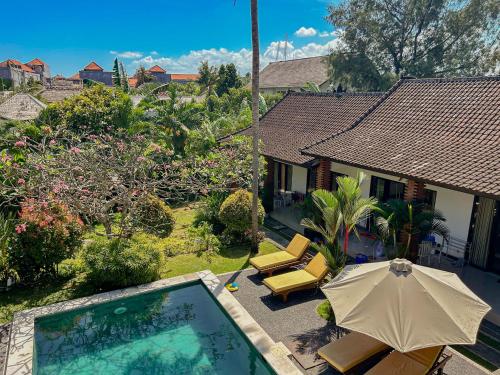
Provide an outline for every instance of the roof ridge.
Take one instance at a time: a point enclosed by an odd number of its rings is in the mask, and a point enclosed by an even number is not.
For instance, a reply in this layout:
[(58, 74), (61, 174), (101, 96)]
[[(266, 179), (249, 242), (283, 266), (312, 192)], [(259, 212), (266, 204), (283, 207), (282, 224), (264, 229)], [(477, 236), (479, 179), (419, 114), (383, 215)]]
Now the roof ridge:
[(310, 156), (315, 156), (304, 151), (314, 146), (318, 145), (327, 141), (337, 136), (353, 129), (360, 123), (370, 114), (382, 103), (393, 93), (400, 87), (405, 80), (400, 78), (386, 93), (383, 94), (377, 102), (362, 115), (349, 127), (339, 132), (335, 133), (330, 136), (319, 141), (309, 145), (299, 150), (302, 154)]
[(304, 57), (287, 60), (283, 60), (271, 62), (270, 61), (268, 65), (279, 63), (283, 63), (296, 61), (301, 60), (317, 58), (326, 58), (330, 55), (321, 55), (317, 56), (314, 56)]
[(289, 90), (291, 96), (306, 96), (331, 97), (354, 96), (381, 96), (386, 93), (384, 92), (344, 92), (340, 93), (334, 92), (311, 92), (305, 91), (301, 92), (291, 91)]
[(462, 82), (472, 81), (470, 82), (479, 81), (493, 81), (500, 80), (500, 75), (494, 75), (492, 76), (479, 76), (457, 77), (436, 77), (422, 78), (406, 77), (402, 77), (401, 80), (407, 82), (455, 82), (453, 81)]

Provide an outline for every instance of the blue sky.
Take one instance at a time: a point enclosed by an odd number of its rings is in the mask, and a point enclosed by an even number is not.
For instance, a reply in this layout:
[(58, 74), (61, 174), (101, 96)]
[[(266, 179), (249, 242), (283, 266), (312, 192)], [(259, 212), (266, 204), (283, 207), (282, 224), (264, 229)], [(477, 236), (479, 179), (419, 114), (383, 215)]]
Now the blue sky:
[[(242, 74), (250, 69), (250, 31), (249, 0), (237, 0), (234, 6), (232, 0), (175, 0), (137, 1), (93, 0), (79, 1), (47, 0), (42, 7), (30, 2), (9, 1), (2, 5), (3, 13), (16, 15), (20, 17), (2, 17), (2, 29), (13, 31), (3, 33), (0, 42), (0, 62), (10, 57), (25, 62), (37, 57), (51, 65), (52, 74), (72, 75), (93, 59), (107, 70), (111, 68), (114, 57), (119, 56), (131, 74), (140, 65), (151, 66), (157, 63), (172, 73), (195, 72), (201, 60), (207, 59), (213, 64), (234, 62)], [(259, 0), (262, 65), (275, 60), (278, 44), (288, 33), (288, 57), (304, 57), (327, 53), (335, 44), (332, 26), (324, 20), (330, 0)]]

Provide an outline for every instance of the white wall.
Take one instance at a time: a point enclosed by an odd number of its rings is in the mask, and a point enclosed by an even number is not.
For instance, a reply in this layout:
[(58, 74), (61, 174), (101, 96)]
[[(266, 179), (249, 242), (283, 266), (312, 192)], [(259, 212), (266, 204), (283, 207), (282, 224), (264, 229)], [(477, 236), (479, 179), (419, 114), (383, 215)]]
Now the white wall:
[(307, 169), (305, 168), (293, 165), (292, 174), (292, 191), (295, 191), (306, 194), (307, 182)]
[[(474, 195), (464, 193), (432, 185), (426, 185), (427, 189), (436, 191), (436, 198), (435, 207), (443, 214), (446, 219), (446, 224), (450, 231), (450, 236), (465, 241), (467, 240), (474, 199)], [(368, 198), (370, 191), (370, 184), (371, 176), (376, 176), (406, 184), (407, 180), (398, 177), (370, 171), (332, 162), (331, 169), (333, 171), (355, 177), (360, 169), (365, 173), (366, 177), (362, 185), (363, 196)], [(439, 237), (436, 241), (440, 242)], [(459, 255), (453, 254), (450, 252), (451, 255)]]

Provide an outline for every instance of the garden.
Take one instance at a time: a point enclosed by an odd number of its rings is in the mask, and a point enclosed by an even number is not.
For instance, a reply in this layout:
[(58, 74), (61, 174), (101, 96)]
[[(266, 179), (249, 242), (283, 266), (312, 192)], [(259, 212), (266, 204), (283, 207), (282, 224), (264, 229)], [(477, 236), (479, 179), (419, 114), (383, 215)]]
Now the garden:
[[(0, 323), (9, 322), (16, 311), (92, 294), (97, 292), (150, 282), (159, 279), (209, 269), (218, 274), (248, 268), (248, 258), (254, 255), (250, 249), (251, 205), (251, 144), (249, 138), (237, 137), (219, 146), (217, 139), (249, 125), (251, 120), (250, 92), (242, 86), (241, 79), (228, 79), (226, 72), (210, 68), (195, 87), (182, 88), (178, 85), (152, 86), (146, 90), (140, 103), (134, 106), (126, 90), (91, 84), (79, 94), (47, 107), (34, 122), (1, 122), (0, 166), (1, 170), (0, 191)], [(260, 233), (259, 253), (264, 254), (279, 250)], [(200, 102), (183, 100), (184, 90), (204, 92), (206, 97)], [(259, 221), (264, 219), (264, 207), (259, 206)], [(261, 100), (262, 112), (268, 110), (264, 96)], [(267, 98), (271, 104), (278, 97)], [(264, 159), (259, 168), (264, 171)]]

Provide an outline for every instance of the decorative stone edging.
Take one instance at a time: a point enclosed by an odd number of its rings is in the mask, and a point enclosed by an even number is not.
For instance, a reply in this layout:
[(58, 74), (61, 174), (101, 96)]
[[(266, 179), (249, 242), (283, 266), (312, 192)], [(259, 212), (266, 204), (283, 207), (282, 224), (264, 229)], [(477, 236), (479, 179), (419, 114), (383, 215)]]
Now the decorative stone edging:
[(5, 375), (32, 375), (33, 357), (34, 331), (35, 319), (39, 317), (103, 303), (118, 299), (156, 290), (179, 285), (198, 280), (204, 284), (226, 311), (277, 374), (288, 374), (297, 375), (301, 373), (278, 344), (277, 345), (255, 320), (249, 314), (230, 292), (226, 290), (220, 280), (209, 270), (199, 272), (171, 278), (133, 287), (112, 291), (22, 311), (15, 314), (11, 329), (8, 353), (5, 369)]

